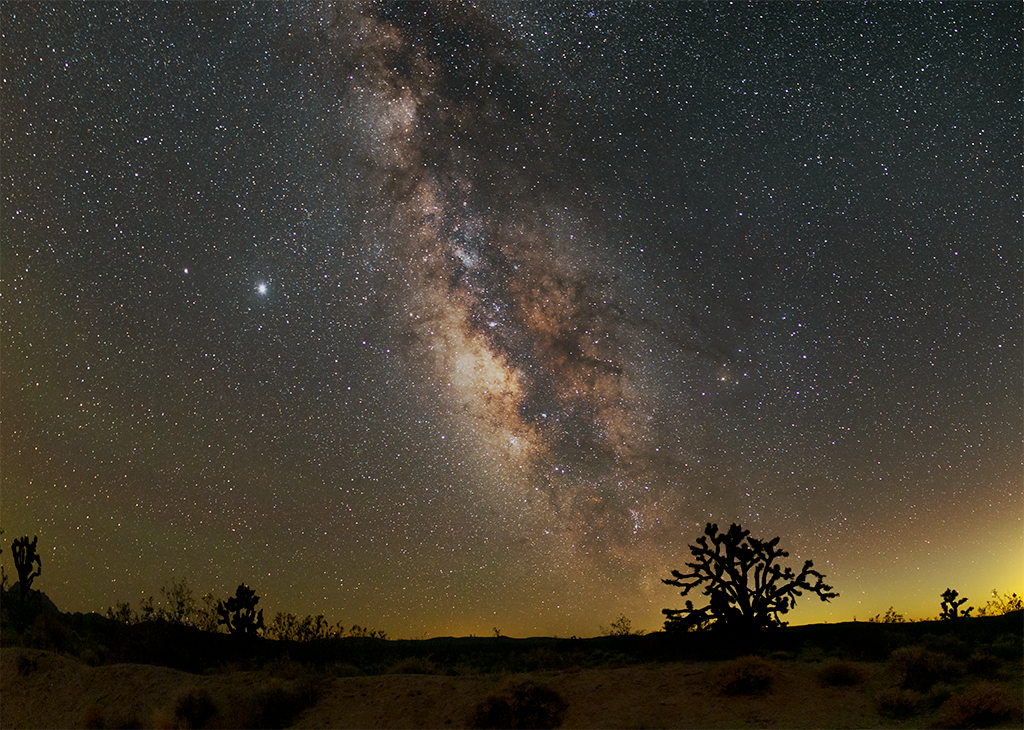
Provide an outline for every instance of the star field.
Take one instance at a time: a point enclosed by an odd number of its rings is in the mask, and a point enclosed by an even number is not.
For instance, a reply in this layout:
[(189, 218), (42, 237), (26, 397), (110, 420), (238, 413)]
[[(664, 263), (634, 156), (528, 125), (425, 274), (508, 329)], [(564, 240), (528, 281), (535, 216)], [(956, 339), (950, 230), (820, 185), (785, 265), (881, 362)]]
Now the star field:
[(89, 611), (140, 598), (183, 576), (197, 592), (229, 593), (243, 580), (262, 596), (261, 607), (385, 629), (389, 635), (592, 635), (622, 612), (650, 631), (680, 598), (660, 581), (681, 565), (706, 522), (739, 522), (759, 537), (779, 536), (793, 563), (809, 558), (841, 595), (829, 604), (798, 602), (794, 623), (862, 619), (893, 607), (914, 617), (934, 616), (947, 586), (981, 603), (992, 588), (1022, 593), (1022, 480), (1021, 12), (1013, 3), (494, 3), (3, 4), (0, 497), (4, 538), (38, 534), (44, 571), (36, 583), (64, 610)]

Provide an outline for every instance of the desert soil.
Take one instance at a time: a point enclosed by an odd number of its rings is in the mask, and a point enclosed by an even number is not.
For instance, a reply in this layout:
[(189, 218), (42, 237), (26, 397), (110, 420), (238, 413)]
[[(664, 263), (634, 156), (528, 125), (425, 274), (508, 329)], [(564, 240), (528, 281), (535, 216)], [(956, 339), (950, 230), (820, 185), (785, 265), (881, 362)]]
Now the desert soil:
[[(350, 676), (315, 675), (321, 686), (315, 703), (293, 718), (294, 728), (466, 728), (477, 704), (511, 682), (528, 679), (555, 690), (567, 703), (561, 727), (574, 728), (745, 728), (910, 727), (906, 721), (897, 722), (878, 717), (871, 697), (885, 681), (883, 664), (860, 664), (867, 680), (854, 687), (822, 687), (815, 677), (816, 663), (777, 662), (777, 678), (770, 692), (754, 697), (724, 697), (715, 686), (711, 663), (670, 663), (543, 672), (520, 675), (448, 676), (413, 674)], [(212, 726), (231, 723), (232, 707), (243, 709), (269, 687), (297, 682), (294, 675), (274, 676), (267, 671), (238, 671), (195, 675), (160, 666), (125, 664), (93, 667), (57, 653), (14, 647), (0, 648), (0, 725), (4, 728), (72, 728), (101, 722), (107, 726), (175, 727), (173, 710), (176, 699), (193, 687), (205, 688), (220, 713), (210, 721)]]

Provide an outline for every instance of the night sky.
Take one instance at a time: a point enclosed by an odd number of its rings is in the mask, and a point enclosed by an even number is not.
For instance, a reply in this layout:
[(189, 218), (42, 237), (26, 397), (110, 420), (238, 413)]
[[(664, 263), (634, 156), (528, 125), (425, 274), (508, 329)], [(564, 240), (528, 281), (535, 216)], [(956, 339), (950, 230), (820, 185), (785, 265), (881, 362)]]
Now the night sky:
[(141, 598), (178, 579), (224, 598), (243, 580), (257, 591), (268, 619), (279, 610), (382, 629), (394, 638), (445, 635), (594, 635), (622, 613), (647, 631), (661, 627), (661, 608), (682, 606), (677, 588), (662, 585), (709, 521), (781, 539), (795, 568), (809, 558), (841, 595), (828, 605), (805, 595), (789, 618), (795, 623), (865, 619), (892, 606), (914, 618), (938, 615), (941, 592), (951, 586), (980, 606), (992, 590), (1024, 590), (1024, 482), (1022, 466), (1022, 13), (1020, 3), (540, 3), (495, 1), (467, 4), (2, 3), (1, 518), (7, 574), (13, 537), (39, 535), (42, 589), (65, 611), (90, 611)]

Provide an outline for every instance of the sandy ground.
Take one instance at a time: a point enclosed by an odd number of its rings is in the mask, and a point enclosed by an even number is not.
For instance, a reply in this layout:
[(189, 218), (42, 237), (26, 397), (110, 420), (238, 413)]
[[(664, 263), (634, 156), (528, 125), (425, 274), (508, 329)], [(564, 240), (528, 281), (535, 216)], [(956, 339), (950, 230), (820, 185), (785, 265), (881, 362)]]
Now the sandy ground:
[[(777, 678), (770, 693), (752, 697), (725, 697), (715, 684), (713, 663), (674, 663), (530, 673), (526, 675), (443, 676), (414, 674), (344, 677), (323, 674), (312, 677), (319, 687), (315, 704), (301, 711), (290, 722), (301, 728), (466, 728), (479, 701), (508, 685), (527, 678), (557, 691), (567, 704), (561, 727), (576, 728), (748, 728), (911, 727), (916, 725), (880, 718), (874, 709), (873, 694), (885, 682), (883, 665), (861, 664), (866, 681), (853, 687), (821, 687), (814, 674), (819, 665), (791, 662), (777, 662)], [(177, 699), (191, 688), (203, 687), (219, 710), (209, 725), (221, 727), (239, 719), (272, 688), (299, 686), (302, 676), (272, 676), (264, 671), (194, 675), (163, 667), (127, 664), (93, 667), (51, 652), (12, 647), (0, 649), (0, 724), (4, 728), (65, 728), (91, 726), (175, 727), (173, 708)]]
[(874, 714), (868, 703), (848, 691), (818, 690), (792, 672), (786, 672), (779, 690), (758, 698), (721, 698), (708, 687), (706, 667), (698, 664), (663, 664), (650, 666), (539, 673), (505, 677), (466, 678), (401, 675), (343, 680), (336, 691), (324, 698), (314, 712), (303, 716), (296, 726), (313, 728), (348, 727), (399, 728), (464, 727), (477, 701), (507, 684), (526, 678), (556, 690), (568, 703), (561, 727), (574, 728), (634, 728), (683, 727), (700, 728), (856, 726), (864, 722), (864, 712)]

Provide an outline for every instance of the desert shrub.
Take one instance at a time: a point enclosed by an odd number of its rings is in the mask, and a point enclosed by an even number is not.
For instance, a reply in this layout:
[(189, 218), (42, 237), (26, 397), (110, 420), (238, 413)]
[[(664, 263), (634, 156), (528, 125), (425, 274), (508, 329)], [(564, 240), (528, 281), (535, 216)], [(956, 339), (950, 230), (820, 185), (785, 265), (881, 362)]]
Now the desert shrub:
[(1024, 608), (1024, 601), (1016, 593), (1010, 594), (1005, 593), (1000, 596), (997, 590), (993, 589), (991, 593), (993, 598), (987, 601), (983, 607), (979, 608), (978, 616), (988, 616), (1003, 615)]
[(1004, 689), (983, 682), (972, 687), (962, 694), (952, 696), (942, 706), (941, 726), (948, 728), (968, 728), (987, 727), (1004, 721), (1019, 713), (1019, 708)]
[(834, 660), (826, 663), (819, 668), (816, 674), (821, 686), (850, 686), (862, 683), (865, 678), (863, 670), (857, 665), (851, 662), (839, 660)]
[(371, 629), (358, 625), (353, 625), (349, 631), (349, 636), (352, 637), (375, 638), (385, 640), (387, 639), (387, 633), (381, 630)]
[(273, 639), (306, 642), (320, 639), (341, 637), (345, 630), (341, 623), (332, 626), (321, 613), (316, 616), (308, 615), (300, 620), (296, 614), (285, 612), (277, 612), (265, 631), (265, 637)]
[(104, 726), (104, 717), (103, 708), (99, 705), (94, 703), (84, 707), (79, 714), (78, 723), (78, 727), (88, 730), (101, 730)]
[(206, 723), (216, 714), (217, 709), (209, 693), (205, 688), (194, 687), (179, 695), (175, 701), (173, 712), (177, 727), (188, 730), (206, 727)]
[(600, 633), (604, 636), (614, 636), (643, 635), (646, 631), (642, 629), (633, 629), (630, 619), (623, 614), (620, 614), (617, 619), (612, 622), (609, 627), (599, 626)]
[(997, 674), (1000, 666), (1000, 661), (997, 657), (990, 653), (982, 651), (978, 651), (971, 655), (967, 661), (967, 671), (974, 676), (986, 678), (992, 678)]
[(770, 691), (777, 674), (776, 666), (771, 662), (756, 656), (745, 656), (722, 664), (714, 669), (711, 676), (712, 683), (719, 693), (731, 696), (763, 694)]
[(563, 699), (557, 692), (546, 686), (530, 681), (522, 681), (509, 685), (497, 692), (488, 696), (477, 705), (470, 721), (470, 728), (555, 728), (561, 724), (566, 705)]
[(900, 719), (912, 716), (918, 712), (923, 698), (921, 694), (914, 690), (904, 689), (897, 687), (882, 689), (875, 695), (875, 702), (878, 713), (886, 717)]
[(129, 624), (137, 623), (137, 617), (133, 616), (129, 602), (117, 602), (114, 607), (108, 607), (106, 616), (110, 619), (125, 624)]
[(887, 624), (902, 623), (906, 622), (905, 616), (895, 611), (894, 607), (890, 606), (884, 615), (878, 614), (868, 619), (868, 622), (873, 623), (882, 623)]
[(899, 688), (926, 692), (936, 682), (956, 675), (959, 671), (956, 663), (947, 656), (931, 651), (920, 646), (912, 646), (898, 649), (891, 654), (887, 665)]

